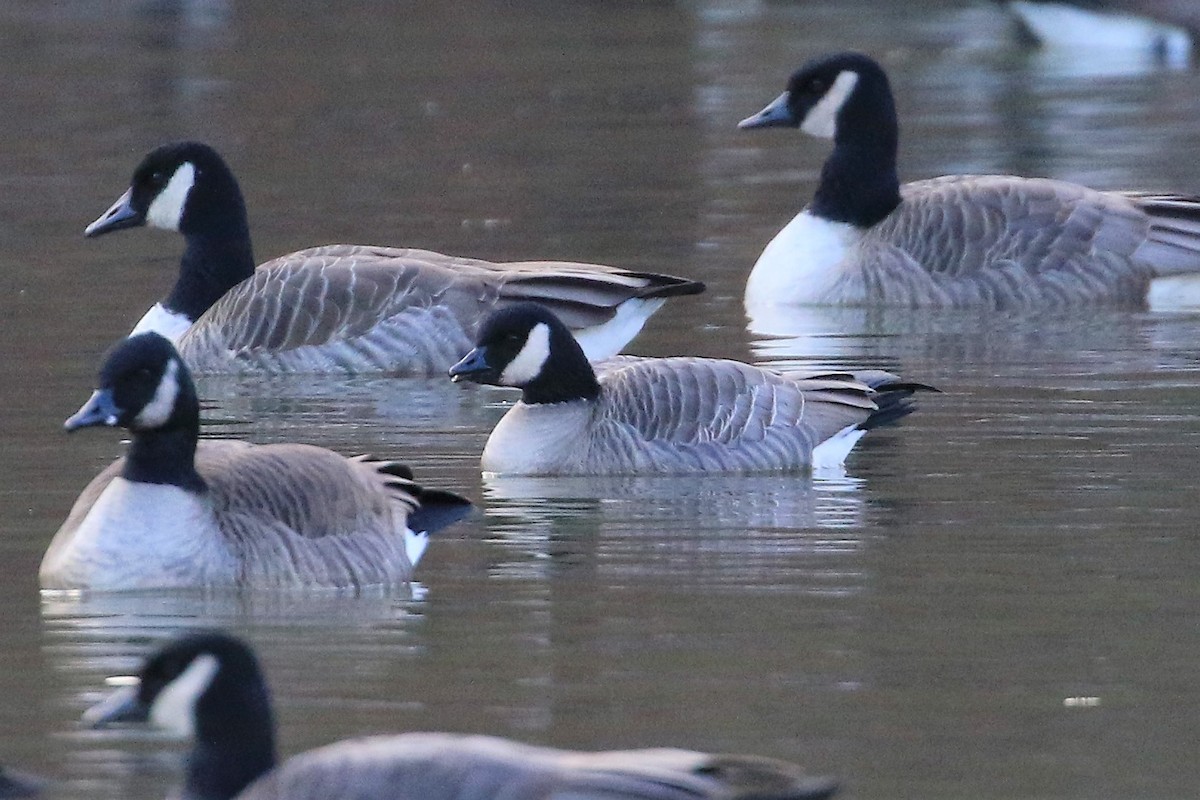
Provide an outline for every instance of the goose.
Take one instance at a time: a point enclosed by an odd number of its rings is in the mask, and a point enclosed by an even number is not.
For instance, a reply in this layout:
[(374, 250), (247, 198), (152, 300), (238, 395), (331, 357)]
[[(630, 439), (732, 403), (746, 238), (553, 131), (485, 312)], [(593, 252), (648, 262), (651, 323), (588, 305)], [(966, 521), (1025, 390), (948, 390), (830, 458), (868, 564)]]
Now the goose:
[(832, 780), (808, 776), (792, 763), (754, 756), (713, 754), (668, 748), (601, 752), (566, 751), (488, 736), (441, 733), (409, 733), (348, 739), (299, 754), (277, 765), (275, 734), (269, 689), (254, 653), (246, 643), (221, 631), (205, 631), (179, 635), (146, 658), (136, 678), (119, 679), (123, 685), (83, 715), (91, 728), (146, 721), (192, 742), (181, 795), (189, 800), (267, 800), (271, 798), (337, 800), (491, 800), (495, 798), (551, 798), (583, 800), (817, 800), (831, 796), (838, 788)]
[(807, 304), (1020, 309), (1090, 305), (1143, 307), (1152, 279), (1200, 271), (1200, 198), (1164, 194), (1100, 191), (1057, 180), (997, 175), (954, 175), (899, 185), (896, 172), (897, 120), (887, 75), (878, 63), (864, 54), (845, 52), (812, 60), (792, 75), (786, 91), (758, 113), (740, 122), (741, 129), (786, 125), (835, 142), (811, 203), (772, 239), (754, 265), (745, 289), (747, 309)]
[(150, 331), (119, 342), (101, 368), (97, 388), (79, 411), (64, 422), (68, 431), (91, 426), (118, 426), (129, 430), (133, 438), (126, 455), (102, 471), (83, 491), (49, 546), (40, 567), (41, 586), (47, 589), (129, 590), (198, 587), (320, 587), (356, 589), (407, 582), (432, 532), (468, 514), (471, 504), (453, 493), (420, 487), (404, 465), (363, 456), (347, 458), (323, 448), (300, 444), (257, 445), (237, 440), (199, 440), (199, 404), (191, 375), (168, 340)]
[(132, 332), (156, 331), (173, 341), (191, 370), (206, 373), (345, 373), (376, 372), (421, 376), (440, 374), (466, 348), (479, 321), (492, 309), (518, 300), (535, 299), (553, 306), (579, 334), (593, 360), (614, 355), (639, 332), (648, 317), (670, 297), (702, 292), (703, 283), (676, 277), (591, 264), (543, 261), (496, 263), (415, 249), (338, 244), (311, 248), (284, 255), (255, 268), (244, 197), (230, 168), (212, 147), (198, 142), (178, 142), (157, 147), (136, 167), (129, 189), (84, 231), (88, 238), (140, 225), (180, 232), (186, 241), (177, 281), (167, 297), (154, 305), (135, 326)]
[(1101, 48), (1107, 51), (1144, 52), (1171, 66), (1187, 66), (1194, 44), (1194, 34), (1200, 30), (1200, 7), (1192, 0), (1001, 0), (1003, 4), (1032, 38), (1043, 45), (1076, 48)]
[(730, 360), (683, 357), (657, 359), (620, 356), (593, 368), (565, 325), (548, 310), (535, 304), (520, 304), (492, 313), (481, 327), (476, 346), (448, 371), (452, 380), (521, 388), (521, 400), (506, 413), (489, 436), (480, 464), (485, 473), (500, 475), (611, 475), (652, 473), (751, 472), (839, 466), (866, 430), (905, 415), (911, 407), (902, 401), (924, 385), (904, 383), (888, 373), (781, 373)]

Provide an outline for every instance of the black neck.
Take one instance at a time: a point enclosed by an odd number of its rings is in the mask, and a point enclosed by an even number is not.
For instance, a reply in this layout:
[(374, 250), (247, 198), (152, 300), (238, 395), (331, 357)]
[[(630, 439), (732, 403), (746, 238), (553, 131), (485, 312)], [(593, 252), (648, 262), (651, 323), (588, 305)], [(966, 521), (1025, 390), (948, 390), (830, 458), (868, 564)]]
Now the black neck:
[(132, 482), (178, 486), (193, 493), (206, 491), (206, 484), (195, 469), (195, 454), (199, 430), (198, 412), (192, 421), (150, 431), (134, 431), (121, 476)]
[(557, 327), (551, 334), (551, 346), (550, 355), (540, 374), (523, 387), (522, 401), (527, 404), (539, 404), (558, 403), (579, 400), (594, 400), (600, 395), (600, 388), (593, 369), (581, 347), (565, 327)]
[(188, 758), (184, 796), (192, 800), (230, 800), (238, 795), (251, 783), (274, 767), (276, 760), (272, 719), (269, 710), (253, 702), (250, 708), (231, 709), (217, 722), (198, 727), (194, 746)]
[(868, 227), (881, 221), (901, 203), (896, 165), (898, 142), (898, 126), (890, 90), (885, 83), (873, 96), (862, 89), (853, 96), (839, 115), (834, 150), (824, 164), (819, 184), (810, 207), (812, 213), (826, 219)]
[(186, 234), (186, 248), (181, 260), (179, 276), (176, 283), (162, 304), (169, 310), (183, 314), (194, 321), (233, 287), (252, 275), (255, 267), (249, 231), (243, 215), (240, 224), (226, 225), (221, 235), (205, 234)]

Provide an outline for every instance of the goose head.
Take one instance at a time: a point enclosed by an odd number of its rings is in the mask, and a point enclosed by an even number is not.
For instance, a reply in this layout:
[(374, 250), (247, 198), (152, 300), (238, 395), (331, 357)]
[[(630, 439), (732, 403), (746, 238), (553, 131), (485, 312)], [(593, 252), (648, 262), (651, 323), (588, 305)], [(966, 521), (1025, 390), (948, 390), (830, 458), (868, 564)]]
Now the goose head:
[(99, 373), (97, 387), (82, 407), (63, 424), (67, 431), (96, 426), (122, 427), (134, 432), (158, 431), (179, 428), (190, 429), (198, 425), (198, 402), (193, 382), (186, 367), (169, 341), (157, 333), (144, 333), (122, 340), (111, 351)]
[(844, 52), (813, 59), (791, 75), (785, 91), (759, 112), (741, 121), (737, 127), (744, 129), (781, 126), (798, 128), (814, 137), (835, 139), (852, 126), (869, 126), (889, 116), (894, 120), (893, 100), (886, 73), (876, 61), (861, 53)]
[(193, 740), (184, 797), (231, 798), (275, 765), (274, 728), (269, 691), (255, 655), (245, 643), (223, 632), (190, 633), (172, 640), (147, 657), (137, 675), (109, 679), (119, 686), (109, 697), (87, 710), (82, 720), (91, 727), (104, 727), (119, 723), (149, 723), (172, 734)]
[(465, 380), (484, 384), (521, 388), (525, 403), (546, 403), (595, 398), (600, 391), (594, 373), (581, 347), (564, 324), (550, 311), (534, 303), (519, 303), (494, 312), (482, 323), (473, 349), (448, 371), (454, 382)]
[(227, 220), (236, 224), (238, 218), (245, 219), (245, 206), (236, 178), (217, 152), (206, 144), (195, 142), (181, 142), (163, 145), (150, 152), (135, 169), (129, 187), (108, 210), (85, 229), (85, 236), (94, 237), (114, 231), (141, 226), (146, 226), (179, 232), (188, 235), (204, 232)]

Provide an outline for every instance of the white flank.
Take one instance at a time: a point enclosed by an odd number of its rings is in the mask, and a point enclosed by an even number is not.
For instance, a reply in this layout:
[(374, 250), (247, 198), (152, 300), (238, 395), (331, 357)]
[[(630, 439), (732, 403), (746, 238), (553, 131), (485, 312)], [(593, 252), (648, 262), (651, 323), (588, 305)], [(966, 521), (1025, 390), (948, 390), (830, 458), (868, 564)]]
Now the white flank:
[(195, 724), (195, 706), (200, 696), (207, 690), (219, 669), (219, 661), (215, 656), (205, 653), (197, 656), (180, 675), (164, 687), (155, 698), (150, 710), (150, 721), (156, 726), (179, 736), (189, 738), (193, 736)]
[(842, 71), (822, 98), (807, 114), (800, 127), (802, 131), (817, 138), (833, 138), (836, 133), (836, 120), (838, 114), (857, 84), (859, 77), (858, 73), (851, 71)]
[(575, 331), (574, 336), (583, 349), (589, 361), (595, 363), (617, 355), (640, 331), (649, 317), (665, 304), (665, 298), (644, 299), (640, 298), (632, 298), (619, 305), (613, 318), (603, 324)]
[(185, 204), (195, 181), (195, 166), (190, 162), (185, 162), (177, 168), (167, 184), (151, 202), (146, 215), (147, 225), (167, 230), (178, 231)]
[(179, 361), (172, 357), (169, 361), (151, 400), (134, 419), (133, 424), (140, 429), (153, 429), (165, 424), (172, 414), (179, 391), (179, 382), (178, 377)]
[(411, 567), (415, 567), (427, 548), (429, 541), (429, 536), (427, 532), (421, 531), (413, 531), (406, 528), (404, 536), (404, 542), (405, 552)]
[(811, 456), (812, 462), (811, 466), (814, 470), (834, 468), (842, 465), (853, 448), (866, 432), (854, 424), (843, 429), (814, 448)]
[(129, 335), (131, 336), (147, 332), (155, 332), (170, 340), (174, 344), (190, 327), (193, 321), (184, 314), (168, 310), (160, 303), (156, 303), (137, 323)]
[(510, 386), (522, 386), (536, 378), (540, 373), (550, 354), (550, 328), (544, 323), (538, 323), (531, 329), (521, 350), (502, 372), (500, 378), (500, 384)]
[(829, 221), (805, 211), (799, 214), (773, 238), (761, 254), (747, 281), (745, 299), (747, 307), (787, 304), (821, 303), (841, 276), (846, 263), (848, 250), (862, 235), (852, 224)]
[(1182, 28), (1142, 17), (1120, 13), (1105, 13), (1087, 10), (1067, 4), (1054, 4), (1013, 0), (1008, 6), (1042, 44), (1057, 47), (1078, 47), (1114, 50), (1139, 50), (1160, 55), (1168, 65), (1178, 67), (1186, 66), (1189, 60), (1192, 44), (1190, 35)]

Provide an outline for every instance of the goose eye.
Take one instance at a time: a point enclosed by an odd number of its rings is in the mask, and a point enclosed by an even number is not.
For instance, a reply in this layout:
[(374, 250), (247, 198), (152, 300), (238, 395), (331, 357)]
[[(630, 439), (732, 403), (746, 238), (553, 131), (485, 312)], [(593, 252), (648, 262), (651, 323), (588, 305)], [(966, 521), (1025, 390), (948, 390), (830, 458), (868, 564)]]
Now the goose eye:
[(815, 94), (819, 94), (824, 92), (826, 88), (826, 84), (823, 78), (813, 78), (809, 83), (809, 91)]

